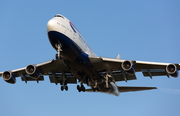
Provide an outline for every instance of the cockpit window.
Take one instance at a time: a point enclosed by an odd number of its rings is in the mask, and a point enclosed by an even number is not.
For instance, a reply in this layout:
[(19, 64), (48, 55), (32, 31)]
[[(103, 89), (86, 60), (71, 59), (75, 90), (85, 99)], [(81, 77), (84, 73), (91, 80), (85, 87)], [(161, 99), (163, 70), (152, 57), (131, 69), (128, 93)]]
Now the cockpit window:
[(58, 14), (53, 17), (58, 17), (65, 18), (61, 15)]

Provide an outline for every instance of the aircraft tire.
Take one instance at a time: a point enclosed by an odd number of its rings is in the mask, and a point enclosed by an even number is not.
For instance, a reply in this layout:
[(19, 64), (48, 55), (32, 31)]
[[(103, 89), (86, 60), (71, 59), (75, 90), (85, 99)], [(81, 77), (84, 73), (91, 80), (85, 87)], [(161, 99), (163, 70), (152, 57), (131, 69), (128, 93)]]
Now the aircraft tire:
[(55, 55), (56, 61), (58, 58), (58, 54)]
[(81, 92), (81, 89), (77, 90), (80, 92)]
[(80, 85), (77, 85), (77, 89), (78, 91), (80, 87), (78, 86)]
[(61, 91), (65, 90), (64, 89), (63, 85), (62, 87), (61, 85)]
[(68, 86), (65, 86), (65, 90), (68, 91)]

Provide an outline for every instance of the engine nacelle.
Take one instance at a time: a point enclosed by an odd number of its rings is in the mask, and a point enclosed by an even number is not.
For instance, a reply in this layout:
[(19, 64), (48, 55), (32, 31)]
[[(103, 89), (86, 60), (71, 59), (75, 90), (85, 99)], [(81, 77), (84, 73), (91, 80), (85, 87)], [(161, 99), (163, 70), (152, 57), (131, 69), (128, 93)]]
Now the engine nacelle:
[(135, 74), (135, 68), (133, 64), (131, 64), (133, 63), (127, 60), (123, 62), (122, 65), (122, 69), (128, 73), (131, 74)]
[(15, 84), (16, 83), (16, 79), (13, 74), (9, 71), (4, 71), (6, 72), (3, 72), (2, 76), (5, 82), (6, 81), (8, 83)]
[(176, 65), (172, 64), (170, 64), (166, 66), (166, 69), (167, 73), (173, 77), (178, 77), (178, 71)]
[(36, 79), (40, 78), (39, 77), (39, 72), (36, 67), (35, 65), (28, 65), (25, 70), (28, 75)]

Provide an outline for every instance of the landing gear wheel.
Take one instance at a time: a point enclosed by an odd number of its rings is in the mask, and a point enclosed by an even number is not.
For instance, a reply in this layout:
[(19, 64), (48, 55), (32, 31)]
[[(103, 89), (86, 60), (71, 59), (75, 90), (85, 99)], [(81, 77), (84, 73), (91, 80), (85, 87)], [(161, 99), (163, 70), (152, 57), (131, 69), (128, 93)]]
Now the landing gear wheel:
[(61, 85), (61, 91), (65, 90), (64, 89), (63, 85), (62, 87)]
[(78, 91), (80, 87), (78, 86), (80, 85), (77, 85), (77, 89)]
[(67, 91), (68, 90), (68, 86), (65, 86), (65, 90)]
[(81, 89), (79, 85), (77, 85), (77, 89), (80, 93), (81, 91)]
[(85, 88), (84, 85), (81, 85), (81, 88)]
[(95, 89), (98, 91), (101, 89), (97, 88)]
[(81, 89), (78, 89), (79, 92), (81, 92)]
[(81, 87), (81, 89), (84, 93), (85, 92), (85, 88), (83, 84)]
[(59, 59), (58, 56), (58, 54), (55, 55), (56, 60)]
[(94, 92), (97, 91), (101, 90), (99, 88), (99, 87), (95, 88), (92, 88)]
[(64, 82), (60, 81), (60, 85), (63, 85), (63, 83)]

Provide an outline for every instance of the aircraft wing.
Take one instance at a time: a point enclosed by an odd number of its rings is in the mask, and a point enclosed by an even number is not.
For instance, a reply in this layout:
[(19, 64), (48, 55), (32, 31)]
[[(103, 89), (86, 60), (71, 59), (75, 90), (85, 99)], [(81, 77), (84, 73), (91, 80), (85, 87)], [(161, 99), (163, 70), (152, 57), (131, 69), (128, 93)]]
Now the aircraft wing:
[[(122, 69), (122, 63), (125, 63), (123, 62), (128, 61), (132, 63), (135, 69), (135, 72), (142, 72), (145, 77), (149, 77), (152, 78), (152, 76), (168, 76), (170, 75), (175, 77), (176, 75), (175, 76), (170, 74), (166, 71), (166, 67), (172, 63), (164, 63), (152, 62), (138, 61), (130, 60), (116, 59), (112, 58), (98, 57), (89, 57), (90, 60), (93, 66), (100, 72), (104, 72), (108, 70), (110, 70), (112, 73), (115, 79), (115, 81), (121, 81), (126, 80), (124, 81), (136, 79), (135, 73), (130, 75), (128, 73), (123, 70)], [(180, 70), (180, 64), (171, 64), (177, 68), (177, 70), (176, 71)], [(120, 72), (119, 73), (119, 74), (116, 73)]]
[[(38, 79), (32, 78), (27, 74), (25, 70), (26, 70), (26, 67), (10, 71), (13, 75), (15, 77), (21, 77), (22, 81), (26, 81), (24, 82), (31, 81), (43, 81), (44, 79), (44, 75), (49, 76), (50, 82), (53, 83), (60, 83), (60, 82), (62, 79), (62, 72), (64, 72), (68, 75), (65, 76), (69, 78), (67, 78), (67, 83), (77, 83), (76, 78), (61, 61), (53, 59), (54, 60), (52, 60), (42, 63), (34, 65), (37, 69), (39, 73), (40, 77)], [(2, 77), (3, 72), (0, 72), (0, 76)]]

